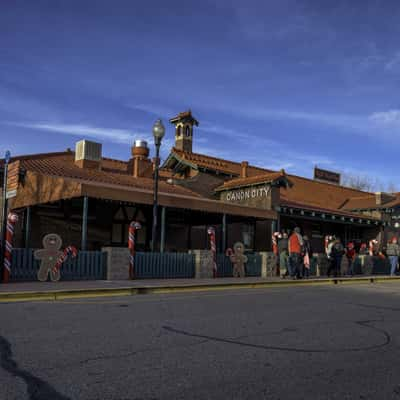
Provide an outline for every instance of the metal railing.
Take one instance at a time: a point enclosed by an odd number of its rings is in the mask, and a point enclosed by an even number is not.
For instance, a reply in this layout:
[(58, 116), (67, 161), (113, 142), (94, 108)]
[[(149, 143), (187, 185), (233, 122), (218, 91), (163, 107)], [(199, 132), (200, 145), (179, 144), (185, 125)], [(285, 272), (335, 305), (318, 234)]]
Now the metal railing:
[(195, 257), (193, 254), (183, 253), (153, 253), (137, 252), (135, 256), (135, 278), (142, 279), (149, 279), (190, 278), (194, 278), (195, 274)]
[[(68, 258), (61, 267), (61, 280), (97, 280), (106, 279), (107, 271), (107, 253), (99, 251), (79, 251), (77, 258)], [(34, 249), (23, 249), (15, 248), (12, 253), (11, 281), (32, 281), (37, 280), (37, 272), (40, 266), (40, 262), (34, 258)]]
[[(245, 266), (245, 275), (255, 277), (261, 276), (262, 259), (260, 254), (256, 253), (250, 253), (246, 255), (248, 260)], [(233, 277), (233, 266), (231, 262), (229, 257), (224, 254), (217, 254), (217, 277)]]

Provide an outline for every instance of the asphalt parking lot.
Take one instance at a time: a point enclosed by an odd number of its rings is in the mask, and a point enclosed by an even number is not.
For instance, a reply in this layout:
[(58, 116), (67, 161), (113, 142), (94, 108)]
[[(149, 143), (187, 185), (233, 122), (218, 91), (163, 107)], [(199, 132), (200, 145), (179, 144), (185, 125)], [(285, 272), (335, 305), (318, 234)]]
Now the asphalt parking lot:
[(301, 286), (217, 292), (187, 293), (57, 301), (0, 304), (1, 321), (0, 330), (0, 399), (12, 400), (116, 399), (121, 400), (186, 399), (400, 399), (400, 283), (392, 283), (320, 286)]

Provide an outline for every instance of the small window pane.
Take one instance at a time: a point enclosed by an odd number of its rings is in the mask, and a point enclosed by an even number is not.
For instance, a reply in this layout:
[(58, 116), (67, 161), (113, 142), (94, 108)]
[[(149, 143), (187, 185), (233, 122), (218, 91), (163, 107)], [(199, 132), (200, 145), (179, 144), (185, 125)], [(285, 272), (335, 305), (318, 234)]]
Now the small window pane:
[(113, 224), (112, 229), (112, 242), (115, 243), (121, 243), (123, 239), (122, 238), (122, 231), (123, 225), (119, 224)]

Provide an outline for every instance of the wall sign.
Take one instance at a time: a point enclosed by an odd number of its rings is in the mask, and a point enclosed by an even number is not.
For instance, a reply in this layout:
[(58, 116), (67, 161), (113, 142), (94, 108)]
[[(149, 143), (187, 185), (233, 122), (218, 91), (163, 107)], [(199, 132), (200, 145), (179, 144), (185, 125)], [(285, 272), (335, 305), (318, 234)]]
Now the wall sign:
[(237, 189), (239, 190), (230, 191), (226, 193), (226, 200), (234, 202), (244, 200), (252, 199), (262, 197), (268, 197), (271, 188), (268, 184), (264, 187), (259, 188), (255, 188)]
[(341, 175), (338, 173), (332, 171), (320, 169), (320, 168), (315, 167), (314, 170), (314, 179), (317, 180), (331, 183), (339, 185), (341, 180)]
[[(257, 208), (272, 209), (272, 194), (273, 190), (269, 184), (263, 184), (254, 186), (237, 188), (237, 189), (228, 190), (221, 192), (220, 197), (221, 201), (228, 203), (239, 204)], [(279, 191), (279, 188), (276, 189)]]

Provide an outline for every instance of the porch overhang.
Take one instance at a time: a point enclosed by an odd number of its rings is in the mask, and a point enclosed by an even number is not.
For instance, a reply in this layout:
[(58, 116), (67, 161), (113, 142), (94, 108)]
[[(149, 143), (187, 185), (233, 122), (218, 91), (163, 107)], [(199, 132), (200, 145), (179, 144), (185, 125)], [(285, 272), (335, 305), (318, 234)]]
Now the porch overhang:
[[(167, 193), (159, 192), (158, 201), (160, 205), (168, 207), (194, 210), (206, 212), (264, 219), (276, 220), (278, 215), (276, 211), (272, 210), (266, 210), (250, 207), (223, 203), (219, 201), (197, 197), (178, 195)], [(116, 185), (101, 186), (89, 184), (82, 184), (82, 196), (110, 200), (146, 204), (150, 205), (153, 204), (153, 191), (117, 187)]]
[(15, 197), (9, 199), (9, 207), (14, 210), (39, 204), (44, 204), (66, 199), (77, 198), (82, 196), (82, 184), (79, 180), (67, 179), (62, 177), (39, 174), (28, 170), (23, 183), (19, 184)]
[[(144, 189), (111, 184), (94, 182), (39, 174), (28, 171), (25, 183), (18, 188), (16, 197), (10, 199), (10, 208), (15, 210), (30, 206), (55, 202), (56, 201), (81, 197), (86, 196), (100, 199), (153, 205), (153, 191)], [(206, 212), (264, 219), (276, 220), (278, 215), (276, 211), (272, 210), (266, 210), (250, 207), (223, 203), (219, 201), (205, 198), (171, 193), (166, 193), (160, 190), (159, 195), (159, 204), (166, 207), (197, 210)]]
[(343, 224), (348, 224), (368, 227), (377, 226), (385, 226), (387, 223), (376, 218), (365, 216), (344, 212), (319, 208), (303, 207), (299, 205), (284, 204), (277, 208), (281, 216), (287, 216), (296, 218)]

